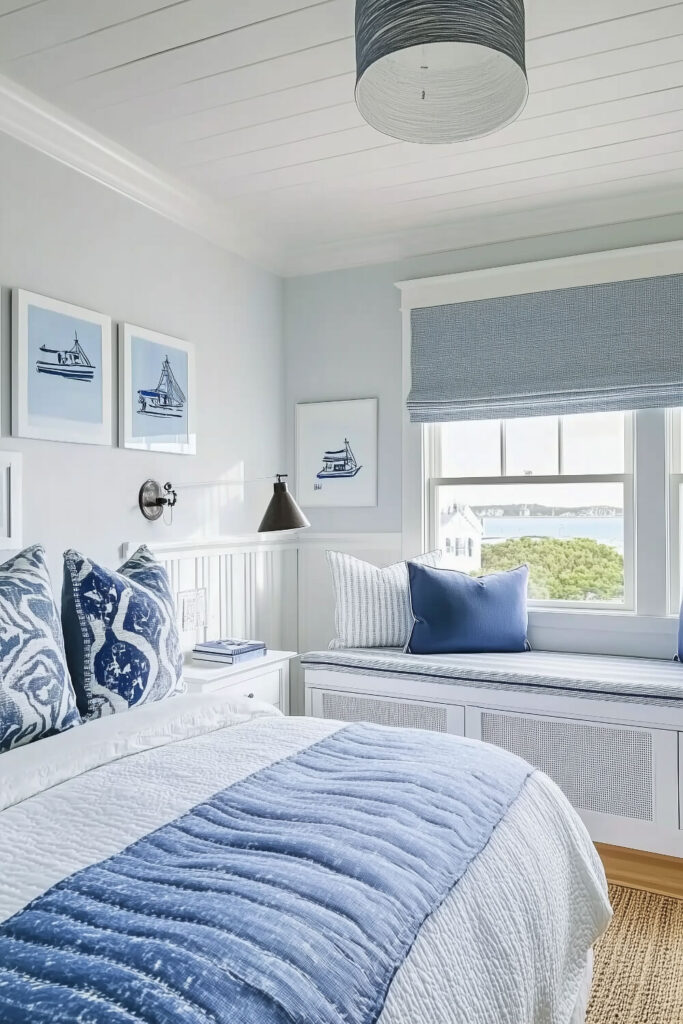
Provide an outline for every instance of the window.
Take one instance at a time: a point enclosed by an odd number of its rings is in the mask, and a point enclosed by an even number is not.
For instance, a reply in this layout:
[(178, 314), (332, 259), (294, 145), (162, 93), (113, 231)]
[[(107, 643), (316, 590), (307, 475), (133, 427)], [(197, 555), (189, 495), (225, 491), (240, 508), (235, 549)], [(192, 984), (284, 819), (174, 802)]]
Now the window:
[(530, 568), (529, 596), (533, 602), (604, 608), (635, 609), (634, 425), (637, 414), (599, 413), (586, 415), (448, 423), (427, 428), (428, 454), (427, 502), (431, 529), (430, 543), (443, 549), (451, 566), (476, 575), (513, 567), (527, 561)]
[(683, 409), (671, 410), (670, 420), (669, 461), (669, 483), (671, 536), (670, 543), (670, 559), (671, 565), (670, 580), (669, 609), (671, 613), (677, 612), (681, 604), (681, 595), (683, 591)]

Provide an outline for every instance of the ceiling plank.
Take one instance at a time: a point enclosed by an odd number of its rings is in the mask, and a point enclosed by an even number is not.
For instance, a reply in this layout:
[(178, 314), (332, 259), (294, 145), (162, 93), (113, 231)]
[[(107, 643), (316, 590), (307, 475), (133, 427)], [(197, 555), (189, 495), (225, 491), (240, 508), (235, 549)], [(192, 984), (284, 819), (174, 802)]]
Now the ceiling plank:
[[(289, 145), (365, 125), (353, 102), (338, 105), (323, 105), (320, 109), (194, 140), (178, 138), (150, 138), (141, 148), (151, 156), (156, 153), (163, 162), (179, 172), (184, 168), (281, 145)], [(456, 154), (487, 151), (586, 130), (592, 128), (645, 118), (660, 113), (683, 111), (683, 62), (663, 80), (673, 82), (657, 91), (604, 102), (572, 108), (568, 99), (566, 108), (544, 115), (522, 119), (496, 135), (474, 143), (463, 143), (458, 146)], [(454, 157), (454, 153), (449, 149), (413, 164), (412, 180), (419, 180), (427, 170), (430, 176), (438, 172), (440, 162)], [(378, 182), (365, 180), (362, 187), (371, 188)]]
[(537, 208), (531, 214), (522, 200), (516, 208), (503, 213), (494, 206), (488, 215), (478, 208), (472, 216), (462, 216), (455, 223), (421, 229), (398, 230), (384, 235), (362, 236), (341, 242), (327, 240), (316, 245), (307, 244), (302, 247), (287, 246), (287, 276), (317, 273), (321, 271), (417, 258), (498, 243), (510, 242), (584, 228), (594, 229), (633, 220), (635, 210), (640, 221), (667, 217), (681, 212), (682, 195), (680, 188), (670, 189), (649, 189), (613, 197), (606, 194), (593, 202), (571, 193), (561, 206), (554, 200)]
[(404, 198), (400, 193), (366, 194), (361, 198), (351, 194), (310, 195), (307, 202), (301, 197), (286, 206), (278, 203), (272, 195), (243, 197), (239, 201), (240, 210), (270, 224), (271, 230), (289, 233), (297, 229), (348, 231), (355, 222), (359, 228), (382, 221), (396, 225), (426, 222), (433, 216), (443, 217), (455, 210), (468, 209), (475, 203), (498, 201), (508, 189), (521, 193), (527, 188), (532, 206), (534, 195), (548, 183), (548, 188), (569, 187), (574, 180), (578, 186), (581, 180), (618, 180), (667, 172), (677, 176), (678, 183), (683, 185), (683, 132), (657, 138), (644, 147), (638, 141), (519, 163), (513, 167), (490, 168), (483, 172), (462, 174), (452, 185), (450, 192)]
[(81, 111), (81, 116), (89, 116), (106, 130), (116, 134), (125, 131), (127, 125), (133, 123), (145, 126), (161, 123), (168, 124), (176, 118), (187, 117), (218, 107), (249, 100), (264, 100), (288, 89), (300, 87), (315, 91), (321, 82), (344, 75), (354, 82), (355, 51), (352, 39), (343, 39), (191, 82), (175, 88), (102, 107)]
[[(345, 0), (232, 0), (228, 5), (222, 0), (192, 0), (188, 13), (197, 5), (213, 7), (214, 17), (194, 20), (182, 33), (177, 32), (178, 8), (170, 22), (173, 31), (160, 40), (156, 25), (165, 12), (142, 19), (124, 34), (123, 46), (111, 52), (105, 48), (106, 37), (120, 30), (114, 28), (102, 34), (96, 45), (90, 40), (81, 41), (85, 52), (74, 54), (76, 43), (58, 48), (49, 55), (37, 55), (12, 62), (5, 70), (13, 77), (39, 92), (49, 89), (63, 103), (79, 93), (86, 94), (89, 105), (114, 102), (265, 60), (352, 35), (354, 24)], [(144, 45), (134, 42), (144, 37)], [(129, 55), (134, 52), (142, 54), (136, 58)]]
[[(352, 38), (343, 40), (183, 84), (174, 88), (92, 109), (90, 116), (81, 92), (71, 100), (73, 107), (92, 119), (101, 131), (109, 131), (123, 140), (131, 127), (170, 122), (169, 111), (179, 118), (224, 106), (227, 113), (233, 103), (255, 98), (265, 100), (270, 96), (298, 85), (316, 87), (321, 81), (347, 75), (350, 98), (354, 83), (355, 52)], [(559, 64), (529, 69), (531, 104), (549, 91), (583, 83), (588, 90), (593, 82), (608, 82), (617, 76), (679, 61), (683, 52), (683, 33), (654, 42), (642, 43), (603, 54), (565, 60)]]
[[(225, 192), (260, 190), (286, 185), (306, 175), (306, 184), (328, 180), (330, 174), (337, 178), (343, 178), (346, 186), (359, 171), (360, 155), (368, 139), (360, 128), (290, 146), (280, 146), (188, 169), (188, 179), (205, 186), (218, 183)], [(459, 152), (457, 146), (442, 160), (436, 170), (420, 179), (446, 181), (450, 175), (482, 170), (490, 166), (506, 166), (528, 159), (533, 159), (635, 139), (651, 139), (661, 134), (679, 130), (682, 125), (680, 111), (632, 121), (573, 132), (547, 139), (543, 138), (519, 145), (505, 145), (486, 151)], [(406, 184), (415, 178), (413, 165), (395, 166), (385, 179), (395, 184)], [(382, 149), (380, 145), (372, 152), (363, 153), (363, 161), (368, 160), (373, 154), (376, 161), (382, 158)]]
[(4, 18), (13, 14), (15, 11), (30, 7), (43, 7), (49, 0), (0, 0), (0, 17)]
[(113, 5), (110, 0), (88, 0), (87, 5), (80, 0), (50, 0), (45, 4), (31, 4), (5, 16), (0, 28), (0, 62), (6, 62), (31, 54), (42, 54), (42, 60), (50, 60), (44, 52), (77, 39), (81, 48), (85, 45), (86, 37), (96, 36), (88, 46), (96, 45), (106, 28), (128, 22), (130, 26), (123, 31), (129, 34), (135, 33), (130, 22), (154, 11), (178, 7), (178, 0), (119, 0)]

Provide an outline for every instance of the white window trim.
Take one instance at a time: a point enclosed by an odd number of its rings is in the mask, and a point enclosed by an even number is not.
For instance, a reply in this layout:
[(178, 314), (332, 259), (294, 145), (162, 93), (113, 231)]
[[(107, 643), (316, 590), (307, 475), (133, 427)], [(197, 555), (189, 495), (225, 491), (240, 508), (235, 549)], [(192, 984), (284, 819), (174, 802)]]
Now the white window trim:
[[(538, 649), (641, 656), (671, 657), (676, 648), (679, 567), (683, 539), (673, 536), (668, 524), (679, 521), (677, 476), (669, 480), (668, 421), (666, 410), (646, 410), (638, 413), (634, 444), (637, 483), (634, 498), (634, 522), (638, 541), (633, 576), (634, 609), (596, 609), (536, 606), (530, 609), (530, 639)], [(402, 298), (403, 427), (402, 530), (404, 558), (429, 548), (429, 518), (424, 483), (428, 458), (429, 432), (410, 422), (406, 401), (410, 389), (411, 309), (492, 297), (678, 273), (683, 273), (683, 242), (673, 242), (398, 283)]]

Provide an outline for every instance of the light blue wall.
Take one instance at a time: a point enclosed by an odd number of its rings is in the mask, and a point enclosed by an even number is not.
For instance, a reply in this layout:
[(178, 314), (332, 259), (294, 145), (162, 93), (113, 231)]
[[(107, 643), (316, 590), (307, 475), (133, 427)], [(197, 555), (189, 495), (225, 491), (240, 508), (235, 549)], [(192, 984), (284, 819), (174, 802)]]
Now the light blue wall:
[[(172, 527), (145, 523), (136, 505), (139, 486), (149, 476), (178, 485), (274, 474), (285, 465), (283, 370), (283, 287), (281, 279), (234, 256), (105, 187), (6, 136), (0, 134), (0, 276), (2, 316), (2, 448), (24, 452), (24, 542), (43, 542), (47, 547), (58, 588), (62, 550), (72, 545), (110, 564), (117, 562), (119, 546), (126, 541), (165, 542), (255, 531), (273, 490), (267, 481), (246, 487), (196, 488), (182, 492)], [(95, 446), (10, 438), (10, 287), (18, 286), (110, 314), (114, 321), (126, 321), (196, 343), (198, 452), (196, 457), (164, 455)], [(117, 403), (115, 391), (111, 441), (116, 445)], [(114, 343), (111, 364), (116, 378)]]
[(380, 401), (379, 454), (379, 503), (376, 509), (317, 509), (309, 514), (313, 528), (320, 532), (399, 532), (401, 528), (401, 429), (402, 401), (400, 292), (394, 287), (397, 281), (568, 256), (683, 238), (683, 214), (678, 216), (544, 236), (393, 263), (289, 279), (285, 285), (286, 396), (288, 463), (294, 473), (294, 417), (296, 402), (377, 396)]

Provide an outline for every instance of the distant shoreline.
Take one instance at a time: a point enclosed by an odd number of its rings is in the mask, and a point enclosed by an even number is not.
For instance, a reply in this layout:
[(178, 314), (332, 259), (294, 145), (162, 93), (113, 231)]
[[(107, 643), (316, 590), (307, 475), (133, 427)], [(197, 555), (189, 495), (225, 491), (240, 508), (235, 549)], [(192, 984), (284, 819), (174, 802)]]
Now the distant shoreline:
[(524, 515), (482, 517), (483, 533), (482, 540), (484, 544), (501, 543), (509, 540), (530, 537), (541, 539), (549, 538), (558, 540), (575, 538), (590, 539), (613, 548), (623, 554), (624, 544), (624, 524), (623, 515), (605, 516), (525, 516)]

